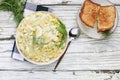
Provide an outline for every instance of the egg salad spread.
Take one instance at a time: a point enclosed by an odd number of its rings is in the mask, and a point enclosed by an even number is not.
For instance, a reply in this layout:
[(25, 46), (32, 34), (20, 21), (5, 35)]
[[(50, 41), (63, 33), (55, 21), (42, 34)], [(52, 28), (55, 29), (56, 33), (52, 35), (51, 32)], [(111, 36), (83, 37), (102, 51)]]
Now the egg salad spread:
[(31, 14), (23, 19), (19, 25), (17, 30), (16, 39), (18, 47), (21, 53), (26, 57), (31, 60), (36, 62), (40, 62), (42, 63), (51, 61), (53, 59), (57, 58), (61, 54), (65, 47), (67, 40), (67, 33), (65, 25), (57, 18), (53, 15), (51, 13), (45, 12), (36, 12), (32, 14)]

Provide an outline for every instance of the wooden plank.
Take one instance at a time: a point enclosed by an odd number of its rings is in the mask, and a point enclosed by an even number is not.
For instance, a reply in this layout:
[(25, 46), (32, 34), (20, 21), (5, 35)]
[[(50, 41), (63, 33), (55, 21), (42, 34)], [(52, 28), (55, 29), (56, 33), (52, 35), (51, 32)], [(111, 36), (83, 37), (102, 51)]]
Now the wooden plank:
[[(120, 67), (120, 58), (119, 54), (120, 52), (120, 48), (118, 44), (120, 43), (119, 35), (120, 31), (120, 27), (117, 27), (117, 28), (113, 35), (107, 39), (103, 40), (96, 40), (89, 38), (84, 34), (82, 33), (79, 39), (75, 41), (73, 41), (73, 45), (72, 43), (70, 47), (69, 46), (68, 52), (67, 54), (58, 68), (58, 70), (91, 70), (108, 69), (112, 70), (115, 69), (119, 69)], [(49, 69), (48, 66), (43, 67), (35, 66), (31, 64), (25, 62), (25, 63), (17, 61), (11, 60), (10, 57), (11, 52), (13, 44), (13, 40), (10, 41), (1, 41), (0, 44), (1, 51), (0, 52), (1, 59), (0, 61), (1, 69), (7, 69), (11, 70), (15, 69), (22, 70), (27, 69), (32, 70), (30, 69), (43, 70), (52, 70), (55, 64), (50, 65)], [(61, 18), (65, 19), (63, 14), (65, 13), (68, 14), (68, 16), (72, 15), (74, 17), (69, 18), (64, 22), (67, 26), (68, 28), (72, 27), (72, 25), (75, 25), (75, 14), (73, 14), (74, 12), (70, 14), (66, 11), (62, 11), (62, 12), (58, 14), (56, 10), (56, 13), (54, 12), (56, 15), (63, 15), (59, 18)], [(10, 32), (9, 32), (9, 28), (5, 27), (4, 35), (2, 34), (1, 36), (9, 35), (8, 34), (7, 35), (8, 31), (11, 37), (11, 33), (14, 34), (15, 28), (14, 28), (10, 26)], [(73, 23), (69, 24), (72, 19)], [(60, 9), (64, 7), (59, 6)], [(24, 65), (25, 66), (20, 66), (20, 65)], [(70, 10), (69, 7), (68, 10)], [(13, 33), (11, 32), (12, 30), (13, 32)], [(75, 61), (75, 62), (72, 61), (76, 60)], [(15, 63), (17, 64), (12, 64)], [(72, 67), (67, 67), (70, 66)], [(3, 33), (2, 31), (1, 33)], [(107, 62), (106, 60), (107, 58)], [(56, 9), (57, 11), (57, 8)], [(69, 26), (70, 24), (70, 27)], [(5, 66), (7, 67), (4, 67)]]
[[(111, 52), (113, 53), (109, 52), (109, 53), (107, 52), (109, 55), (104, 54), (107, 56), (100, 55), (99, 57), (99, 54), (96, 54), (98, 56), (94, 56), (95, 54), (94, 55), (91, 53), (90, 55), (90, 52), (88, 56), (88, 54), (76, 53), (72, 53), (74, 54), (67, 53), (65, 57), (64, 57), (62, 61), (58, 67), (57, 70), (62, 71), (60, 70), (64, 71), (83, 70), (119, 70), (120, 66), (119, 68), (120, 64), (120, 63), (119, 57), (120, 58), (119, 54), (120, 56), (119, 52)], [(32, 71), (36, 70), (40, 71), (39, 70), (49, 71), (48, 70), (52, 71), (56, 63), (56, 62), (52, 64), (44, 66), (40, 66), (31, 64), (27, 62), (24, 62), (11, 59), (9, 55), (9, 57), (4, 56), (6, 57), (0, 57), (0, 66), (1, 64), (0, 69), (3, 70), (34, 70)], [(10, 53), (6, 53), (9, 54), (10, 56)], [(111, 55), (114, 54), (116, 55)]]
[[(85, 41), (80, 40), (79, 42), (75, 42), (75, 41), (71, 44), (68, 50), (68, 51), (65, 56), (58, 68), (58, 70), (101, 70), (99, 69), (103, 70), (107, 69), (110, 70), (119, 69), (120, 67), (120, 48), (118, 44), (120, 43), (120, 39), (116, 38), (109, 38), (111, 39), (100, 41)], [(34, 65), (24, 62), (12, 60), (10, 57), (11, 52), (13, 44), (13, 40), (9, 41), (1, 41), (0, 44), (1, 51), (0, 52), (0, 69), (8, 69), (10, 70), (15, 69), (22, 70), (27, 69), (32, 70), (30, 69), (43, 70), (52, 70), (54, 66), (57, 63), (54, 63), (48, 66), (38, 66)], [(19, 66), (22, 65), (24, 66)]]
[[(61, 19), (64, 23), (68, 29), (68, 32), (70, 28), (78, 26), (77, 23), (76, 18), (78, 11), (80, 7), (81, 6), (67, 6), (63, 5), (65, 6), (47, 6), (53, 9), (54, 10), (53, 13)], [(15, 34), (16, 28), (15, 30), (16, 26), (16, 25), (14, 21), (13, 20), (13, 16), (10, 16), (13, 14), (11, 12), (3, 11), (1, 11), (0, 14), (1, 19), (0, 20), (0, 35), (1, 33), (0, 38), (4, 38), (9, 37), (12, 35), (16, 35)], [(118, 11), (120, 11), (120, 7), (118, 5), (117, 7)], [(120, 20), (119, 21), (118, 26), (120, 26)], [(2, 16), (7, 16), (5, 18)], [(120, 17), (119, 15), (119, 20), (120, 18)], [(120, 12), (119, 14), (120, 15)]]
[[(83, 53), (82, 52), (84, 53), (89, 52), (87, 53), (91, 52), (90, 53), (99, 52), (103, 52), (107, 51), (105, 52), (109, 51), (108, 52), (117, 50), (118, 51), (120, 49), (118, 44), (119, 44), (120, 40), (119, 37), (120, 39), (119, 34), (119, 32), (115, 31), (115, 33), (113, 34), (108, 38), (104, 40), (97, 40), (89, 38), (85, 35), (80, 36), (80, 38), (72, 42), (72, 43), (68, 51), (68, 52), (72, 53), (73, 52), (79, 52)], [(11, 50), (12, 49), (12, 45), (14, 40), (10, 40), (12, 41), (0, 41), (0, 46), (2, 49), (0, 52), (2, 52), (6, 50)], [(7, 44), (8, 46), (6, 49)], [(73, 48), (76, 47), (76, 49)], [(93, 45), (95, 46), (92, 46)], [(85, 50), (86, 49), (88, 50)]]
[[(81, 4), (85, 1), (83, 0), (34, 0), (36, 1), (32, 0), (28, 0), (28, 2), (30, 2), (38, 4)], [(118, 0), (108, 0), (115, 4), (120, 4), (120, 1)]]
[[(1, 13), (0, 11), (0, 18), (1, 16), (0, 23), (0, 69), (0, 80), (57, 80), (55, 79), (62, 80), (60, 79), (65, 80), (119, 80), (120, 78), (120, 74), (116, 73), (115, 75), (113, 70), (113, 72), (111, 73), (98, 73), (90, 71), (78, 71), (81, 70), (99, 70), (101, 69), (106, 70), (104, 69), (111, 70), (120, 69), (120, 49), (118, 44), (120, 43), (120, 20), (117, 28), (113, 35), (105, 40), (102, 40), (100, 41), (89, 38), (84, 34), (82, 33), (80, 37), (81, 38), (77, 40), (72, 43), (64, 58), (58, 68), (58, 71), (56, 72), (52, 72), (53, 69), (56, 63), (46, 66), (39, 66), (31, 64), (27, 62), (23, 62), (14, 60), (10, 58), (12, 48), (14, 40), (1, 40), (1, 38), (8, 38), (12, 35), (15, 35), (15, 30), (16, 32), (15, 26), (16, 26), (13, 20), (13, 16), (11, 17), (10, 18), (11, 13), (7, 12), (6, 12)], [(46, 4), (62, 4), (71, 4), (68, 6), (48, 6), (55, 10), (52, 12), (57, 15), (60, 19), (62, 19), (66, 26), (67, 26), (68, 30), (72, 27), (75, 26), (77, 26), (76, 20), (76, 16), (77, 12), (78, 11), (80, 6), (78, 6), (80, 4), (84, 1), (82, 0), (43, 0), (43, 3)], [(112, 1), (116, 4), (120, 4), (119, 0), (110, 0)], [(33, 1), (34, 3), (38, 3), (37, 0), (30, 0)], [(117, 7), (119, 10), (120, 12), (120, 7)], [(73, 5), (74, 4), (78, 4), (76, 5), (74, 7)], [(2, 17), (5, 16), (7, 17)], [(38, 0), (40, 1), (42, 0)], [(87, 47), (87, 51), (86, 49)]]
[[(58, 68), (58, 70), (94, 70), (107, 69), (111, 70), (116, 69), (120, 69), (120, 58), (119, 54), (120, 52), (120, 48), (118, 44), (120, 43), (120, 23), (120, 19), (119, 21), (118, 26), (113, 35), (108, 38), (104, 40), (95, 40), (88, 37), (84, 34), (82, 33), (79, 39), (75, 41), (71, 44), (65, 57)], [(34, 70), (52, 70), (55, 64), (56, 63), (54, 63), (49, 66), (38, 66), (30, 64), (26, 62), (23, 62), (12, 60), (10, 57), (11, 52), (14, 40), (4, 40), (0, 41), (0, 66), (1, 64), (0, 69), (13, 70)], [(73, 6), (69, 5), (69, 6), (64, 5), (62, 6), (58, 5), (60, 6), (47, 6), (50, 7), (54, 10), (53, 13), (57, 15), (65, 24), (68, 29), (69, 29), (72, 27), (76, 27), (77, 25), (76, 20), (76, 16), (80, 6), (77, 5)], [(0, 30), (1, 36), (0, 34), (0, 38), (5, 38), (10, 37), (10, 36), (15, 34), (15, 24), (13, 20), (13, 16), (10, 15), (13, 14), (9, 12), (5, 12), (1, 11), (0, 14), (1, 19), (0, 20), (0, 25), (3, 30)], [(118, 11), (120, 11), (120, 7), (118, 5), (117, 7)], [(2, 16), (6, 16), (5, 18)], [(118, 14), (120, 15), (120, 13)], [(120, 18), (120, 16), (118, 17)], [(71, 67), (68, 67), (69, 66)]]
[(118, 80), (120, 76), (119, 74), (114, 74), (116, 75), (112, 74), (104, 73), (99, 73), (99, 74), (94, 72), (84, 71), (86, 72), (80, 71), (82, 72), (47, 72), (39, 71), (41, 72), (35, 71), (20, 71), (22, 72), (16, 71), (0, 71), (0, 75), (1, 73), (0, 78), (2, 80)]

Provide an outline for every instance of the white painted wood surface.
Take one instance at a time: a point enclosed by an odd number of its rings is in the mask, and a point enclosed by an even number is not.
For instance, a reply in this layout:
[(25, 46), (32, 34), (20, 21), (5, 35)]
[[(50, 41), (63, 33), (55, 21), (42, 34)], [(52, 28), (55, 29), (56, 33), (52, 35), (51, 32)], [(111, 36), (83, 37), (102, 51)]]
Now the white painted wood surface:
[(23, 71), (19, 72), (21, 71), (16, 71), (16, 73), (13, 71), (8, 71), (10, 72), (5, 71), (4, 72), (0, 72), (1, 73), (3, 74), (0, 75), (0, 79), (3, 80), (5, 80), (7, 76), (8, 78), (9, 76), (9, 80), (113, 80), (114, 76), (118, 75), (120, 74), (113, 75), (115, 74), (109, 74), (103, 73), (97, 74), (94, 72), (85, 72), (87, 71), (83, 72), (82, 71), (80, 72), (54, 72), (56, 73), (52, 72), (48, 72), (34, 71)]
[[(4, 11), (0, 11), (0, 80), (38, 80), (42, 79), (47, 80), (54, 80), (58, 79), (69, 80), (120, 80), (120, 74), (114, 71), (106, 72), (108, 73), (100, 72), (96, 73), (96, 71), (86, 71), (87, 70), (120, 70), (120, 23), (120, 19), (117, 28), (113, 34), (111, 36), (104, 40), (98, 40), (92, 39), (87, 36), (83, 33), (81, 33), (80, 38), (77, 40), (72, 42), (65, 56), (57, 69), (58, 71), (54, 73), (52, 71), (56, 63), (56, 62), (50, 65), (46, 66), (39, 66), (31, 64), (27, 62), (23, 62), (14, 60), (10, 58), (11, 53), (14, 40), (12, 39), (8, 39), (13, 35), (15, 35), (16, 30), (15, 26), (16, 26), (14, 21), (13, 20), (13, 16), (11, 12)], [(38, 4), (42, 4), (49, 7), (53, 9), (53, 13), (59, 17), (65, 24), (68, 30), (68, 32), (70, 28), (78, 26), (76, 22), (76, 16), (79, 9), (84, 0), (29, 0), (27, 1), (32, 2)], [(109, 0), (115, 4), (119, 13), (119, 20), (120, 18), (120, 0)], [(81, 71), (81, 70), (85, 70), (85, 71)]]
[[(65, 4), (81, 4), (85, 1), (83, 0), (29, 0), (27, 1), (32, 2), (38, 4), (62, 4), (60, 3)], [(120, 2), (119, 0), (108, 0), (115, 4), (119, 4)]]

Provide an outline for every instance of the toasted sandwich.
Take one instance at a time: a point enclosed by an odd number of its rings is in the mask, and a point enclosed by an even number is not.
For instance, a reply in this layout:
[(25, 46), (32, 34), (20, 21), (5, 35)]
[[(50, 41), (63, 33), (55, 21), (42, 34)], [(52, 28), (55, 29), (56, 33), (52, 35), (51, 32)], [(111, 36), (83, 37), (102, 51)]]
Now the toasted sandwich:
[(99, 13), (100, 8), (100, 4), (95, 3), (90, 0), (85, 0), (85, 1), (81, 10), (80, 14), (79, 15), (81, 19), (82, 22), (88, 26), (92, 28), (93, 28), (96, 21), (97, 17)]
[(113, 28), (115, 19), (116, 17), (116, 8), (113, 6), (102, 6), (101, 5), (100, 10), (98, 17), (98, 32), (101, 32), (109, 30), (112, 28)]

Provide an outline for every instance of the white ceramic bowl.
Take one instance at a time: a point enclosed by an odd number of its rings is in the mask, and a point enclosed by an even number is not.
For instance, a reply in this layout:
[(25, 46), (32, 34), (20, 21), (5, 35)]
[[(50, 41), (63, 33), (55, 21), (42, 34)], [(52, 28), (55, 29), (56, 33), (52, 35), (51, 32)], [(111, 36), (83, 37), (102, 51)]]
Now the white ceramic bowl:
[[(28, 61), (34, 64), (39, 65), (46, 65), (50, 64), (54, 62), (60, 58), (64, 52), (67, 46), (68, 42), (68, 32), (67, 34), (67, 38), (64, 49), (63, 50), (61, 54), (57, 57), (47, 62), (37, 62), (30, 59), (25, 56), (21, 51), (18, 45), (18, 39), (17, 41), (18, 33), (17, 35), (18, 30), (17, 29), (16, 36), (16, 43), (19, 53)], [(61, 20), (57, 18), (54, 14), (44, 11), (38, 11), (40, 12), (47, 13), (55, 17), (62, 22)], [(31, 13), (33, 14), (37, 13), (36, 11), (35, 13)], [(31, 14), (30, 13), (30, 15), (31, 15)], [(29, 16), (29, 15), (28, 14), (28, 16)], [(25, 16), (25, 18), (26, 18), (26, 17)], [(23, 20), (24, 20), (24, 19), (23, 18)], [(22, 21), (21, 20), (21, 22), (22, 22)], [(19, 27), (19, 26), (18, 25), (18, 27)], [(66, 29), (66, 31), (67, 31), (67, 30)]]

